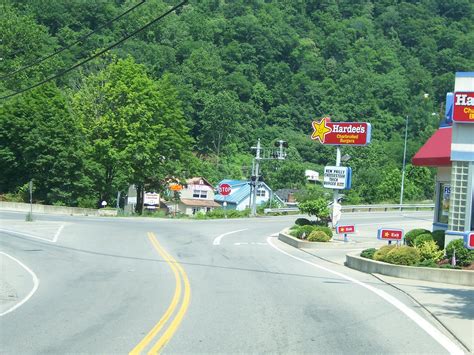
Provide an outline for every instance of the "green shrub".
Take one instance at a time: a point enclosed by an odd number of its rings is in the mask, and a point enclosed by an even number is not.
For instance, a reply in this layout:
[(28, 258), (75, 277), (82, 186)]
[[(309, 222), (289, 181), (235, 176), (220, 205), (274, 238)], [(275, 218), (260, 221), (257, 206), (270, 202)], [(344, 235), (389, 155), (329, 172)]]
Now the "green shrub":
[(444, 249), (445, 239), (445, 231), (443, 230), (435, 230), (437, 231), (433, 231), (432, 234), (433, 239), (436, 243), (440, 249)]
[(413, 243), (415, 239), (418, 235), (424, 234), (431, 233), (431, 232), (425, 229), (414, 229), (412, 230), (411, 230), (405, 234), (405, 244), (409, 246), (413, 246)]
[(314, 226), (314, 230), (318, 231), (322, 231), (323, 232), (331, 238), (333, 237), (333, 234), (332, 229), (326, 226)]
[(451, 261), (455, 249), (456, 265), (461, 266), (469, 266), (474, 259), (474, 250), (470, 250), (464, 247), (464, 243), (463, 239), (455, 239), (448, 244), (446, 248), (446, 252), (447, 258)]
[(308, 235), (307, 240), (311, 242), (328, 242), (331, 238), (325, 232), (318, 230), (314, 230)]
[(401, 247), (396, 247), (389, 251), (385, 257), (385, 262), (397, 265), (414, 265), (420, 262), (420, 256), (419, 252), (416, 248), (407, 246), (399, 246)]
[(309, 225), (303, 225), (305, 226), (300, 226), (297, 228), (290, 231), (290, 235), (299, 239), (306, 239), (306, 238), (311, 232), (315, 230), (316, 227)]
[(290, 226), (290, 230), (294, 230), (299, 228), (301, 226), (295, 224), (295, 226), (294, 224), (291, 228)]
[(377, 250), (378, 249), (373, 248), (369, 248), (362, 251), (360, 256), (364, 258), (371, 259), (375, 258), (374, 257), (374, 255)]
[(413, 242), (413, 246), (415, 246), (415, 247), (424, 243), (428, 241), (433, 241), (433, 237), (432, 237), (431, 233), (426, 233), (416, 236)]
[(374, 254), (373, 259), (379, 261), (385, 261), (385, 258), (389, 251), (390, 252), (394, 247), (395, 249), (396, 245), (386, 245), (377, 250)]
[(440, 260), (443, 256), (444, 255), (444, 251), (439, 249), (438, 245), (436, 244), (434, 240), (428, 240), (421, 243), (418, 243), (418, 238), (415, 240), (416, 244), (415, 248), (419, 251), (420, 255), (421, 261), (429, 261), (435, 263)]
[(461, 267), (456, 265), (457, 266), (453, 266), (450, 264), (442, 264), (444, 265), (440, 265), (439, 268), (446, 269), (461, 269)]
[(311, 221), (305, 218), (297, 218), (295, 222), (296, 225), (300, 226), (307, 225), (311, 225), (312, 223)]
[(421, 267), (426, 267), (437, 268), (440, 266), (435, 262), (434, 262), (431, 260), (423, 260), (416, 264), (416, 266)]
[(206, 214), (202, 212), (198, 212), (194, 217), (197, 219), (201, 220), (203, 219), (207, 219), (207, 218)]

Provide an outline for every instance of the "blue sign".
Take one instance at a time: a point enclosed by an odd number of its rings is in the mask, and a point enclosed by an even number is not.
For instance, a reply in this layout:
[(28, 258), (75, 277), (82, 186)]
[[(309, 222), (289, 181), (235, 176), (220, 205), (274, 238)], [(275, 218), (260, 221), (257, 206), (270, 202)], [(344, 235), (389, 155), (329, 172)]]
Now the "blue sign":
[(449, 91), (446, 95), (446, 99), (445, 110), (444, 120), (441, 121), (440, 126), (441, 127), (452, 126), (453, 118), (454, 98), (454, 93)]

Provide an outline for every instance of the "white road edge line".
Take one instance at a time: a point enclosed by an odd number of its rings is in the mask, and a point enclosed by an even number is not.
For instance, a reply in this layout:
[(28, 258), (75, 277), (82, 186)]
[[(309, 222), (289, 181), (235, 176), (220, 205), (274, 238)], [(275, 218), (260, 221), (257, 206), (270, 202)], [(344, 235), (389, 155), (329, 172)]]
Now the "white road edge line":
[(33, 289), (31, 290), (27, 296), (11, 308), (6, 311), (2, 313), (0, 313), (0, 317), (5, 315), (13, 311), (21, 306), (25, 303), (31, 298), (38, 288), (39, 286), (39, 280), (35, 273), (25, 265), (21, 262), (12, 256), (8, 255), (7, 253), (1, 252), (0, 253), (0, 254), (4, 255), (8, 257), (16, 262), (26, 270), (32, 277), (34, 285)]
[(354, 278), (313, 263), (309, 261), (290, 254), (277, 247), (272, 241), (272, 237), (268, 237), (267, 241), (273, 248), (290, 257), (308, 264), (325, 271), (345, 279), (351, 282), (363, 287), (376, 294), (395, 307), (403, 313), (414, 322), (442, 346), (451, 354), (465, 354), (459, 347), (440, 331), (426, 320), (414, 311), (397, 299), (384, 291), (371, 286)]
[(249, 230), (247, 229), (248, 228), (244, 229), (228, 232), (220, 235), (214, 239), (213, 244), (214, 245), (220, 245), (220, 243), (223, 237), (229, 235), (244, 231)]
[(55, 243), (56, 241), (54, 239), (52, 240), (45, 238), (26, 233), (20, 232), (15, 231), (2, 228), (0, 228), (0, 232), (4, 232), (21, 236), (25, 236), (31, 238), (37, 239), (45, 241), (52, 243)]

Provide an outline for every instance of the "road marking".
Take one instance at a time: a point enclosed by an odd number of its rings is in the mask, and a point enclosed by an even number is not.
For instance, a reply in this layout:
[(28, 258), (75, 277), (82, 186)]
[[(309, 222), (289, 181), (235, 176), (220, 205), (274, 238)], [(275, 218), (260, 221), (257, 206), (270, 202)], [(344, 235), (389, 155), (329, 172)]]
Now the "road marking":
[(3, 316), (13, 311), (21, 306), (29, 300), (33, 295), (35, 293), (39, 286), (39, 280), (35, 273), (24, 264), (12, 256), (8, 255), (7, 253), (1, 252), (0, 253), (0, 254), (4, 255), (8, 257), (16, 262), (21, 266), (32, 276), (33, 282), (34, 285), (32, 290), (28, 293), (28, 295), (15, 305), (13, 307), (2, 313), (0, 313), (0, 316)]
[(236, 243), (233, 244), (237, 246), (244, 245), (267, 245), (267, 243), (255, 242), (238, 242)]
[(214, 245), (220, 245), (220, 243), (223, 237), (240, 232), (248, 230), (247, 228), (245, 229), (244, 229), (228, 232), (220, 235), (214, 239), (213, 244)]
[(3, 228), (0, 228), (0, 232), (2, 232), (23, 236), (30, 238), (37, 239), (49, 242), (50, 243), (56, 243), (58, 240), (59, 236), (63, 229), (65, 225), (63, 223), (58, 229), (55, 234), (52, 240), (47, 238), (40, 237), (32, 234), (21, 232), (16, 231)]
[(442, 346), (451, 354), (465, 354), (459, 347), (440, 331), (418, 314), (396, 298), (382, 290), (378, 289), (356, 279), (338, 272), (316, 264), (309, 261), (290, 254), (277, 247), (272, 241), (272, 237), (268, 237), (267, 242), (276, 250), (290, 257), (340, 277), (365, 288), (374, 293), (398, 309), (414, 322)]
[(168, 327), (149, 352), (149, 354), (156, 354), (168, 343), (178, 328), (186, 312), (190, 302), (190, 286), (188, 278), (185, 272), (179, 263), (168, 253), (161, 246), (153, 233), (148, 233), (148, 238), (155, 249), (171, 268), (175, 277), (176, 287), (171, 303), (165, 313), (160, 320), (130, 353), (131, 354), (140, 354), (152, 341), (168, 321), (177, 308), (181, 298), (182, 290), (181, 278), (183, 279), (184, 289), (184, 296), (179, 310), (175, 317)]
[(55, 234), (52, 242), (55, 243), (58, 241), (59, 236), (61, 232), (64, 227), (64, 224), (62, 224), (59, 228)]

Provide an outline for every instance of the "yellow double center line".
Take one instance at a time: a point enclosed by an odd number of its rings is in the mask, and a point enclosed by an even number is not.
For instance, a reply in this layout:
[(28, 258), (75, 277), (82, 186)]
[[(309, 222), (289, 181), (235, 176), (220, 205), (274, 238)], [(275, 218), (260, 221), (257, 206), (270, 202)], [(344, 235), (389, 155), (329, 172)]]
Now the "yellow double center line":
[(130, 353), (134, 355), (142, 353), (144, 350), (155, 338), (175, 312), (180, 302), (182, 294), (182, 282), (184, 285), (184, 295), (179, 309), (174, 318), (149, 351), (148, 354), (155, 354), (159, 353), (172, 337), (178, 328), (186, 312), (190, 302), (191, 293), (189, 281), (185, 272), (179, 263), (161, 247), (153, 233), (148, 233), (148, 238), (153, 246), (163, 259), (167, 262), (174, 274), (176, 285), (175, 291), (171, 302), (165, 313), (159, 321), (150, 331)]

